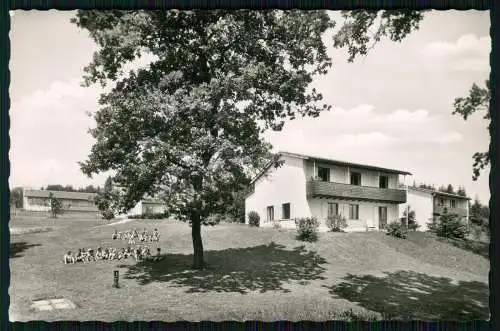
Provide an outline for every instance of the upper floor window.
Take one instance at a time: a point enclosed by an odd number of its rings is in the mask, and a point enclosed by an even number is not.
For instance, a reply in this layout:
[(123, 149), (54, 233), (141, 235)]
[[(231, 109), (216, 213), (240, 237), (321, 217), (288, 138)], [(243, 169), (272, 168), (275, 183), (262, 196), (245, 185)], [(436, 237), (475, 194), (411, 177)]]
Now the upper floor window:
[(361, 184), (361, 174), (356, 172), (352, 172), (350, 176), (350, 184), (352, 185), (356, 185), (360, 186)]
[(379, 186), (380, 188), (384, 188), (386, 189), (388, 188), (388, 184), (389, 180), (388, 176), (380, 176), (379, 179)]
[(330, 169), (328, 168), (322, 167), (318, 167), (318, 174), (317, 174), (321, 181), (325, 181), (328, 182), (330, 181)]

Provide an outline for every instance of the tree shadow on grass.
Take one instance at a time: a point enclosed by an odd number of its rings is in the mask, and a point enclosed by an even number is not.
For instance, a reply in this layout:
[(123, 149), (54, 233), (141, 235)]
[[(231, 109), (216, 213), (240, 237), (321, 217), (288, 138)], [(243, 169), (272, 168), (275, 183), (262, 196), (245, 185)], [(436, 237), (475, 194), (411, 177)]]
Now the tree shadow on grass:
[(23, 252), (28, 249), (32, 247), (41, 246), (40, 244), (29, 244), (26, 242), (20, 242), (12, 243), (11, 241), (10, 246), (10, 258), (18, 258), (24, 256), (24, 254), (20, 254)]
[(205, 251), (204, 256), (208, 267), (202, 270), (192, 270), (193, 255), (173, 254), (164, 254), (162, 260), (157, 262), (141, 261), (132, 266), (120, 266), (128, 268), (124, 276), (129, 279), (137, 279), (140, 284), (144, 285), (154, 282), (170, 282), (170, 286), (188, 287), (187, 292), (236, 292), (244, 294), (250, 291), (258, 291), (262, 293), (267, 291), (280, 290), (286, 292), (291, 292), (282, 286), (288, 281), (297, 281), (302, 283), (317, 279), (326, 279), (320, 275), (326, 270), (321, 265), (327, 261), (314, 252), (306, 251), (303, 246), (297, 247), (292, 250), (286, 250), (284, 246), (273, 244), (268, 245), (212, 251)]
[(354, 302), (367, 309), (381, 313), (385, 319), (437, 320), (486, 320), (489, 316), (488, 302), (489, 298), (489, 285), (477, 281), (452, 283), (452, 279), (441, 277), (435, 277), (420, 273), (402, 270), (392, 273), (386, 273), (386, 277), (381, 278), (370, 275), (354, 275), (350, 274), (344, 278), (344, 282), (329, 288), (331, 294), (335, 297), (344, 299)]

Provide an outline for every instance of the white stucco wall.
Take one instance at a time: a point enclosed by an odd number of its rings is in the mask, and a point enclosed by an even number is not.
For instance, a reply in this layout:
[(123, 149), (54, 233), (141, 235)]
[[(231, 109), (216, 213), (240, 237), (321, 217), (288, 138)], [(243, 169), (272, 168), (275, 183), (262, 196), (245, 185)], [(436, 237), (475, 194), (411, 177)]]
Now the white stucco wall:
[(306, 180), (304, 168), (304, 160), (299, 158), (294, 158), (286, 156), (282, 156), (282, 160), (286, 162), (280, 168), (276, 169), (272, 167), (267, 171), (267, 176), (261, 176), (255, 183), (254, 188), (254, 192), (247, 197), (245, 201), (245, 216), (247, 224), (249, 211), (256, 211), (260, 217), (260, 224), (267, 223), (267, 206), (274, 206), (274, 219), (278, 220), (282, 218), (282, 204), (286, 203), (290, 203), (290, 218), (305, 217), (309, 217), (310, 213), (309, 206), (306, 199)]
[[(378, 206), (387, 207), (387, 222), (388, 224), (398, 219), (398, 205), (396, 204), (372, 202), (344, 200), (330, 199), (310, 199), (309, 204), (311, 209), (312, 215), (318, 219), (322, 225), (324, 225), (328, 214), (328, 203), (337, 203), (339, 206), (339, 211), (346, 219), (349, 227), (361, 227), (372, 226), (378, 229), (379, 227), (379, 215)], [(349, 220), (349, 204), (355, 204), (359, 205), (359, 220)]]
[[(433, 207), (433, 198), (431, 194), (427, 192), (418, 191), (410, 189), (409, 188), (407, 196), (407, 200), (411, 210), (415, 211), (415, 216), (417, 223), (421, 226), (416, 230), (421, 231), (425, 231), (428, 229), (427, 224), (432, 219)], [(401, 204), (399, 210), (400, 208), (400, 217), (403, 217), (404, 212), (407, 204)]]

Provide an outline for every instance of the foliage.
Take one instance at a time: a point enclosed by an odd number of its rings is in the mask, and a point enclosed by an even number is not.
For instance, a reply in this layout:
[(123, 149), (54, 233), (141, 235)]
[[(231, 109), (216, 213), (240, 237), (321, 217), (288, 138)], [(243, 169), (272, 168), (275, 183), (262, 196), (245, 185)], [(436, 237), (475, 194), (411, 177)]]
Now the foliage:
[(387, 235), (391, 235), (391, 236), (403, 239), (406, 239), (408, 235), (408, 230), (406, 226), (400, 221), (396, 221), (389, 223), (387, 227)]
[(457, 190), (456, 194), (464, 197), (467, 197), (467, 193), (466, 192), (465, 187), (459, 186), (459, 188)]
[(489, 207), (480, 203), (479, 199), (475, 198), (474, 203), (470, 206), (469, 219), (470, 223), (476, 225), (476, 230), (480, 232), (480, 230), (490, 236), (489, 219)]
[[(489, 130), (491, 127), (491, 111), (490, 107), (491, 87), (489, 80), (486, 80), (485, 87), (480, 87), (474, 83), (469, 91), (469, 95), (466, 97), (459, 97), (454, 100), (454, 110), (452, 114), (456, 114), (462, 116), (464, 120), (467, 120), (469, 116), (476, 112), (481, 111), (485, 111), (484, 119), (490, 120), (488, 127)], [(489, 154), (488, 152), (476, 152), (473, 156), (474, 161), (473, 166), (473, 180), (475, 181), (479, 178), (481, 170), (488, 166), (490, 161)]]
[(50, 209), (51, 215), (53, 218), (57, 218), (57, 216), (63, 214), (63, 210), (61, 201), (60, 200), (60, 199), (55, 198), (52, 192), (49, 193), (50, 205)]
[(118, 202), (118, 193), (113, 187), (113, 181), (111, 177), (108, 177), (105, 182), (103, 190), (98, 193), (95, 198), (95, 203), (97, 207), (101, 212), (104, 219), (109, 220), (114, 218), (115, 212), (116, 207), (115, 207)]
[[(400, 42), (408, 35), (419, 28), (419, 24), (424, 15), (425, 10), (404, 10), (390, 10), (386, 11), (370, 10), (355, 10), (341, 12), (345, 20), (344, 24), (334, 36), (334, 47), (341, 48), (347, 47), (349, 55), (348, 61), (352, 63), (357, 55), (366, 55), (383, 37), (387, 37), (393, 41)], [(377, 26), (376, 32), (372, 33), (369, 29)]]
[(18, 208), (22, 208), (23, 206), (23, 189), (20, 187), (16, 187), (11, 190), (10, 191), (10, 199), (9, 197), (10, 205), (13, 207)]
[(347, 227), (347, 223), (346, 218), (341, 214), (337, 214), (339, 215), (331, 215), (327, 217), (326, 224), (327, 226), (331, 232), (340, 232), (345, 228)]
[(100, 191), (100, 187), (95, 187), (92, 185), (87, 186), (84, 188), (73, 188), (73, 186), (72, 185), (68, 185), (64, 186), (59, 184), (51, 184), (44, 188), (46, 190), (56, 191), (75, 192), (96, 193)]
[(164, 213), (148, 213), (136, 215), (128, 215), (127, 218), (130, 219), (164, 219), (168, 218), (168, 213), (166, 212)]
[(312, 217), (306, 217), (304, 218), (300, 218), (295, 220), (297, 231), (297, 239), (303, 241), (307, 241), (312, 242), (318, 240), (318, 233), (319, 223), (316, 218)]
[[(98, 46), (92, 61), (85, 69), (85, 85), (112, 83), (108, 91), (100, 96), (100, 109), (95, 113), (96, 127), (89, 132), (96, 140), (86, 161), (81, 163), (81, 169), (87, 175), (114, 170), (113, 180), (122, 188), (117, 206), (124, 212), (134, 206), (145, 194), (162, 196), (179, 220), (192, 221), (193, 257), (195, 267), (203, 267), (203, 248), (200, 229), (201, 222), (212, 213), (226, 213), (235, 200), (233, 192), (248, 186), (251, 176), (271, 161), (276, 167), (280, 165), (261, 135), (265, 129), (281, 130), (286, 120), (307, 116), (316, 117), (331, 106), (320, 103), (323, 95), (310, 86), (314, 76), (326, 74), (332, 63), (323, 40), (326, 31), (335, 25), (326, 11), (275, 10), (261, 11), (238, 10), (146, 11), (80, 11), (71, 22), (88, 31)], [(421, 16), (418, 11), (383, 11), (383, 27), (378, 35), (388, 35), (391, 40), (400, 40), (415, 27)], [(151, 60), (149, 66), (124, 73), (125, 68), (142, 55), (147, 55)], [(335, 44), (339, 48), (359, 36), (351, 29), (344, 29)]]
[(439, 218), (434, 218), (431, 223), (428, 224), (429, 231), (435, 233), (437, 236), (447, 238), (465, 239), (468, 234), (467, 226), (461, 219), (458, 215), (444, 212)]
[(259, 214), (255, 211), (251, 211), (248, 213), (249, 225), (252, 226), (257, 226), (257, 228), (260, 224), (260, 218)]
[[(415, 231), (420, 227), (416, 220), (416, 214), (414, 210), (413, 209), (412, 211), (410, 206), (408, 206), (408, 210), (405, 209), (403, 212), (403, 215), (400, 220), (401, 224), (405, 225), (406, 227), (406, 222), (408, 221), (408, 226), (407, 225), (408, 230)], [(407, 219), (407, 214), (408, 216), (408, 220)]]

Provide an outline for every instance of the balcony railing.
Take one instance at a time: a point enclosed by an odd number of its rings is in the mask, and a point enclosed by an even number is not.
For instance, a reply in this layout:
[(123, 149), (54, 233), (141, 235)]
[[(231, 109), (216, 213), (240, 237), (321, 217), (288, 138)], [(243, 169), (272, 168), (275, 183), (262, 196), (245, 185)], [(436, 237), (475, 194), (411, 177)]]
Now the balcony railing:
[(359, 200), (376, 201), (398, 203), (406, 203), (406, 191), (401, 189), (387, 189), (375, 187), (359, 186), (333, 182), (328, 182), (315, 180), (311, 180), (306, 183), (307, 197), (312, 198), (319, 197), (327, 198), (329, 197), (334, 198)]
[(450, 214), (456, 214), (460, 216), (467, 216), (467, 212), (466, 208), (456, 208), (458, 207), (452, 208), (453, 207), (435, 205), (434, 208), (434, 214), (438, 214), (440, 215), (444, 213), (446, 208), (447, 213)]

